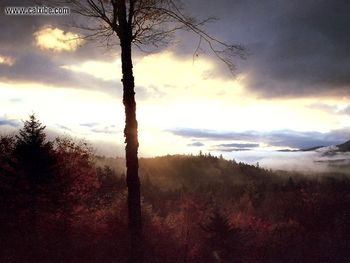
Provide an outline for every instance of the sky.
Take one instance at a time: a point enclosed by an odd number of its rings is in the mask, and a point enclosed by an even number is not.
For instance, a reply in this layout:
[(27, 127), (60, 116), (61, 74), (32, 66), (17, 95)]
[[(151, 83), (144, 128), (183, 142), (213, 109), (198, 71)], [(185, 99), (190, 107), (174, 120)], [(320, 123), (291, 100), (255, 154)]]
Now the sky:
[[(271, 151), (285, 149), (300, 149), (338, 144), (350, 140), (350, 26), (350, 1), (278, 0), (187, 0), (184, 11), (200, 19), (215, 17), (219, 19), (204, 27), (208, 33), (225, 42), (243, 45), (246, 49), (246, 59), (233, 58), (237, 68), (233, 76), (222, 62), (215, 57), (204, 44), (195, 54), (199, 41), (198, 37), (188, 32), (177, 32), (173, 44), (146, 53), (134, 48), (133, 56), (141, 156), (155, 156), (167, 154), (209, 152), (231, 158), (248, 151)], [(74, 16), (6, 16), (3, 8), (7, 6), (33, 6), (35, 1), (13, 1), (5, 0), (0, 3), (1, 10), (0, 67), (0, 129), (2, 134), (17, 131), (30, 113), (35, 113), (47, 129), (51, 136), (69, 136), (76, 139), (84, 138), (92, 143), (97, 153), (112, 156), (123, 156), (124, 148), (123, 142), (124, 114), (122, 96), (120, 51), (116, 45), (107, 48), (105, 44), (82, 39), (84, 32), (71, 25), (80, 19)]]

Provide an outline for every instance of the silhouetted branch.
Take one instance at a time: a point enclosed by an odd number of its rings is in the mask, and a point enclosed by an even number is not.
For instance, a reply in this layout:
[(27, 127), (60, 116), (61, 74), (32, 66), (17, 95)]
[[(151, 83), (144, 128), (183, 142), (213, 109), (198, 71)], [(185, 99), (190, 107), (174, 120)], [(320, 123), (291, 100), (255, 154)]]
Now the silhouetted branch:
[[(132, 28), (132, 43), (142, 51), (144, 46), (153, 46), (157, 48), (165, 46), (174, 42), (174, 34), (179, 30), (184, 30), (192, 32), (199, 37), (199, 43), (194, 52), (194, 57), (204, 43), (216, 57), (227, 65), (230, 71), (235, 71), (234, 58), (238, 57), (244, 59), (246, 55), (246, 50), (242, 45), (236, 44), (230, 44), (223, 41), (210, 34), (202, 28), (217, 18), (211, 17), (198, 21), (193, 17), (185, 14), (183, 5), (180, 0), (126, 0), (127, 24)], [(115, 36), (120, 36), (120, 23), (118, 20), (118, 0), (75, 0), (71, 1), (63, 0), (58, 2), (71, 7), (72, 12), (87, 18), (96, 18), (102, 23), (97, 23), (93, 26), (88, 27), (80, 25), (74, 27), (87, 31), (83, 39), (96, 40), (109, 46), (111, 39)], [(120, 38), (115, 37), (116, 41)]]

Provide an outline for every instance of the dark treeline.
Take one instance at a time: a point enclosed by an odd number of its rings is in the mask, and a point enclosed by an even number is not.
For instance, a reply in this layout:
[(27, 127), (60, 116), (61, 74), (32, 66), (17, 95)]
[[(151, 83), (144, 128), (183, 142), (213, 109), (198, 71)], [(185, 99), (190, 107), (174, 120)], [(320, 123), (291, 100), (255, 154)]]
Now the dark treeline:
[[(350, 255), (350, 183), (348, 178), (339, 174), (310, 178), (290, 173), (279, 174), (253, 166), (208, 155), (201, 154), (197, 156), (185, 156), (181, 155), (140, 159), (140, 171), (142, 183), (142, 199), (146, 262), (204, 262), (264, 262), (268, 263), (277, 262), (318, 262), (348, 262)], [(0, 142), (0, 262), (126, 262), (128, 253), (126, 190), (122, 159), (96, 157), (86, 143), (60, 138), (50, 142), (46, 137), (44, 127), (33, 115), (16, 136), (2, 136)]]

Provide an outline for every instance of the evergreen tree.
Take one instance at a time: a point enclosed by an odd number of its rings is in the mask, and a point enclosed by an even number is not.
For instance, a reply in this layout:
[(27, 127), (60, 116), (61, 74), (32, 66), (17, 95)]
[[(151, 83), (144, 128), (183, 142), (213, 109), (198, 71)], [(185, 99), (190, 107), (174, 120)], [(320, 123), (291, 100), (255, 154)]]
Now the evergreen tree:
[(242, 236), (239, 229), (231, 227), (226, 217), (216, 210), (212, 216), (211, 216), (209, 221), (203, 228), (207, 235), (207, 241), (208, 247), (212, 250), (211, 255), (215, 261), (220, 262), (241, 262), (240, 259), (239, 247), (241, 242)]
[(28, 120), (24, 122), (24, 127), (19, 131), (19, 135), (16, 136), (16, 146), (15, 153), (17, 160), (21, 164), (28, 179), (32, 184), (39, 184), (47, 179), (48, 174), (53, 160), (53, 151), (52, 142), (46, 142), (46, 135), (44, 131), (46, 127), (39, 122), (34, 114), (30, 115)]
[(49, 197), (51, 187), (49, 186), (54, 178), (54, 153), (52, 143), (46, 140), (45, 127), (39, 121), (33, 113), (25, 123), (24, 121), (24, 126), (16, 137), (14, 153), (14, 157), (16, 165), (16, 186), (18, 190), (17, 202), (21, 204), (22, 210), (21, 216), (18, 223), (24, 230), (24, 240), (27, 246), (24, 250), (30, 253), (25, 255), (35, 262), (40, 256), (39, 252), (40, 250), (40, 221), (44, 211), (50, 209), (51, 203)]

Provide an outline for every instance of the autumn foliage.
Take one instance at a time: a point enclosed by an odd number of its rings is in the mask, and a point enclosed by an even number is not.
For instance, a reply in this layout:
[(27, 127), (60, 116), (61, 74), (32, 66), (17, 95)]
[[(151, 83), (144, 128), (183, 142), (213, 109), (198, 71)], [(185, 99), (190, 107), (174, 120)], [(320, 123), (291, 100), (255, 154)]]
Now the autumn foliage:
[[(348, 177), (338, 174), (331, 174), (310, 178), (292, 173), (268, 171), (257, 167), (208, 155), (194, 156), (178, 155), (144, 159), (139, 160), (142, 185), (142, 201), (146, 262), (250, 262), (309, 262), (348, 262), (349, 257), (350, 215), (350, 183)], [(87, 143), (75, 141), (69, 138), (59, 138), (50, 142), (46, 137), (45, 127), (32, 115), (16, 136), (3, 136), (0, 140), (0, 262), (126, 262), (128, 258), (128, 233), (126, 187), (122, 164), (119, 159), (95, 156)]]

